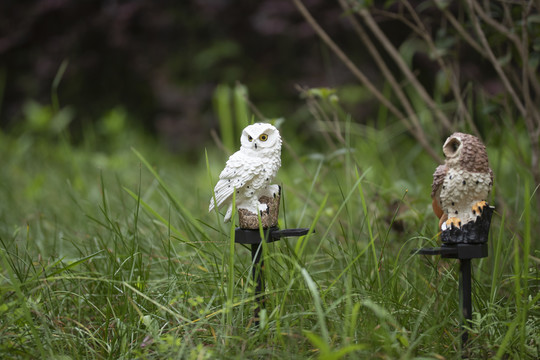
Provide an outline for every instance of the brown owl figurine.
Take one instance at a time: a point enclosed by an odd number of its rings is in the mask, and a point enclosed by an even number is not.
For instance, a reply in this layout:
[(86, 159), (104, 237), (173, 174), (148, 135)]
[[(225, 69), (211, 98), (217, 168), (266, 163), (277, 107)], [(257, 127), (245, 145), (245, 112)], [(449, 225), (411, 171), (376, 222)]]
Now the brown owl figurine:
[(433, 210), (439, 218), (439, 228), (443, 231), (452, 228), (460, 228), (464, 225), (475, 221), (488, 207), (487, 201), (493, 184), (493, 172), (489, 166), (488, 158), (485, 146), (477, 137), (467, 134), (456, 132), (447, 139), (442, 147), (445, 157), (445, 164), (438, 166), (433, 176), (434, 177), (431, 194)]

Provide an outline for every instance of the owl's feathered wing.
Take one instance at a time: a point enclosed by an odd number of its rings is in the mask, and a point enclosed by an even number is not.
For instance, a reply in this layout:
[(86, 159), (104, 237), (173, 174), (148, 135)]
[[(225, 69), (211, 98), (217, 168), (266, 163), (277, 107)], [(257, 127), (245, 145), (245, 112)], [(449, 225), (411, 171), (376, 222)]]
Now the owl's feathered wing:
[[(214, 189), (215, 200), (219, 209), (227, 200), (232, 200), (232, 195), (235, 188), (239, 188), (253, 177), (252, 172), (248, 170), (250, 169), (249, 160), (239, 151), (232, 155), (226, 163), (225, 167), (219, 176), (220, 179)], [(209, 211), (213, 210), (215, 206), (214, 197), (210, 200)]]
[(433, 201), (432, 202), (432, 207), (435, 214), (440, 219), (442, 218), (443, 214), (442, 206), (440, 196), (441, 189), (445, 178), (448, 171), (447, 165), (439, 165), (433, 175), (433, 179), (431, 196)]

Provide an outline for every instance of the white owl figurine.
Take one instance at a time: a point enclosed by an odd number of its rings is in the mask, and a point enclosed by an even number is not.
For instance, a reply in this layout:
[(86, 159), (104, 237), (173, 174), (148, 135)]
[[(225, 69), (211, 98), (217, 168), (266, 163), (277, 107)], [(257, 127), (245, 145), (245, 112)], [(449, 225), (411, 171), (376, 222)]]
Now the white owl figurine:
[(217, 203), (217, 207), (227, 206), (227, 211), (224, 218), (225, 223), (230, 220), (232, 213), (232, 203), (233, 193), (236, 189), (236, 209), (245, 209), (256, 215), (258, 211), (267, 211), (267, 205), (258, 201), (261, 196), (267, 196), (271, 198), (279, 195), (279, 186), (271, 184), (281, 164), (281, 139), (279, 131), (269, 123), (256, 123), (246, 127), (242, 132), (240, 150), (230, 156), (223, 171), (219, 174), (219, 180), (214, 189), (214, 196), (210, 202), (209, 211), (212, 211)]

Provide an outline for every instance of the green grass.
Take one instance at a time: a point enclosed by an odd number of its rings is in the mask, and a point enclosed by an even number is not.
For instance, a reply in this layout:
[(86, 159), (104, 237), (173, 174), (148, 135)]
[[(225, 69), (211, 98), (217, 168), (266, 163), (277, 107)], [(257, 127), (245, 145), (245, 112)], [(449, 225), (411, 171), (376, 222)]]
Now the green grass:
[[(410, 255), (414, 248), (437, 245), (437, 221), (430, 208), (431, 175), (436, 165), (399, 125), (386, 123), (380, 128), (355, 124), (345, 115), (339, 133), (312, 131), (314, 143), (328, 143), (326, 148), (308, 147), (291, 119), (281, 124), (282, 135), (292, 150), (283, 149), (283, 165), (277, 177), (284, 190), (280, 220), (281, 228), (311, 227), (308, 236), (282, 240), (263, 247), (266, 281), (266, 304), (258, 327), (252, 322), (255, 298), (251, 277), (252, 267), (249, 249), (229, 241), (234, 228), (207, 210), (214, 183), (227, 157), (215, 148), (200, 149), (201, 158), (195, 163), (169, 153), (153, 141), (125, 128), (117, 131), (106, 123), (122, 126), (122, 111), (116, 111), (102, 121), (106, 125), (89, 128), (82, 144), (72, 145), (66, 134), (24, 129), (0, 136), (1, 171), (0, 175), (0, 358), (110, 359), (317, 358), (323, 359), (358, 358), (459, 358), (458, 266), (456, 261)], [(525, 170), (512, 168), (512, 152), (501, 153), (487, 144), (496, 175), (496, 193), (506, 200), (505, 208), (497, 206), (490, 234), (490, 257), (473, 261), (473, 315), (469, 351), (472, 358), (535, 358), (539, 355), (540, 327), (538, 241), (538, 211), (534, 207), (532, 183)], [(509, 141), (509, 148), (518, 151), (520, 143)], [(521, 177), (510, 183), (506, 180), (517, 174)], [(322, 120), (319, 126), (335, 126)]]

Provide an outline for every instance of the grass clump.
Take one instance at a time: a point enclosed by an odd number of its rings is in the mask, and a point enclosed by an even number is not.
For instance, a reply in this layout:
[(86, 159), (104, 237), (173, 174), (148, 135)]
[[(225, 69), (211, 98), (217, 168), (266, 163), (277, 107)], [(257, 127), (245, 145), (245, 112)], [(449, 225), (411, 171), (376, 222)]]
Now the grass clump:
[[(430, 209), (429, 191), (434, 163), (399, 123), (381, 127), (359, 125), (343, 112), (338, 123), (324, 120), (325, 99), (315, 98), (322, 112), (312, 134), (318, 142), (326, 142), (327, 148), (309, 148), (293, 135), (292, 123), (285, 121), (280, 125), (284, 139), (283, 166), (278, 175), (284, 191), (280, 227), (311, 227), (310, 235), (263, 246), (266, 281), (266, 308), (262, 310), (260, 324), (255, 326), (252, 317), (256, 299), (251, 278), (252, 265), (249, 251), (229, 241), (233, 225), (224, 225), (216, 214), (207, 212), (212, 186), (227, 156), (208, 148), (207, 158), (192, 164), (166, 152), (151, 140), (125, 128), (110, 135), (107, 148), (100, 150), (99, 134), (74, 147), (62, 132), (45, 137), (35, 130), (1, 134), (0, 151), (3, 161), (0, 219), (0, 317), (0, 355), (4, 358), (113, 359), (256, 358), (459, 358), (459, 318), (456, 262), (410, 255), (413, 248), (437, 244), (437, 221)], [(539, 329), (537, 241), (532, 234), (538, 226), (530, 182), (514, 183), (519, 198), (508, 200), (510, 208), (497, 208), (490, 237), (490, 257), (474, 262), (474, 312), (469, 352), (474, 358), (534, 358), (538, 355)], [(507, 164), (504, 157), (490, 154), (497, 177), (504, 178)], [(502, 195), (512, 190), (499, 183), (496, 191)], [(507, 215), (521, 210), (519, 217)]]

